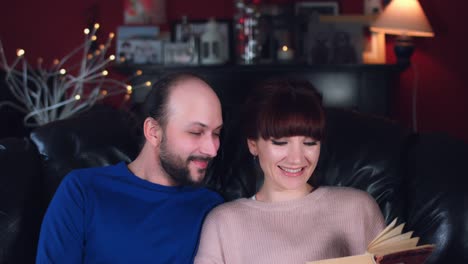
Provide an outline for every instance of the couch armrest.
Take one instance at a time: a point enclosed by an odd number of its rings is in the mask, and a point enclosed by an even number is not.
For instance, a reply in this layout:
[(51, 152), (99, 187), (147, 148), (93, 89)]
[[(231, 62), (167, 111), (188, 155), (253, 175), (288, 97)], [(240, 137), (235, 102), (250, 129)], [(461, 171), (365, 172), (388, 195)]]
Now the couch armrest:
[(41, 220), (44, 212), (44, 204), (42, 200), (42, 176), (39, 156), (35, 147), (28, 139), (13, 138), (0, 139), (0, 166), (2, 171), (0, 175), (0, 263), (34, 263)]
[(462, 142), (443, 134), (427, 134), (414, 135), (408, 154), (408, 174), (406, 180), (407, 192), (407, 228), (415, 231), (415, 235), (421, 237), (421, 242), (436, 244), (436, 249), (427, 263), (468, 263), (468, 192), (466, 183), (468, 175), (468, 145)]

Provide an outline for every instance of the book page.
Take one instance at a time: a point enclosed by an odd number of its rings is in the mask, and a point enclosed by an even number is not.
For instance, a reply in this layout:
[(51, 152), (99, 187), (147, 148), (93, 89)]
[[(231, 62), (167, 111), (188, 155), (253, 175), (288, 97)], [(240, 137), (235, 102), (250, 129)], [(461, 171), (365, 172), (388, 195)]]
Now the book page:
[(390, 254), (396, 252), (414, 249), (419, 247), (416, 246), (418, 238), (414, 239), (414, 238), (405, 241), (401, 241), (398, 245), (387, 246), (375, 248), (373, 252), (368, 252), (375, 255), (381, 255)]
[(395, 218), (389, 225), (385, 227), (385, 229), (378, 234), (370, 243), (368, 246), (368, 247), (372, 247), (376, 242), (381, 240), (381, 236), (382, 237), (392, 230), (395, 226), (397, 222), (397, 218)]
[[(380, 250), (386, 248), (394, 247), (402, 244), (403, 243), (409, 247), (415, 247), (419, 241), (419, 237), (416, 237), (412, 238), (412, 236), (413, 232), (411, 231), (406, 233), (398, 235), (386, 240), (381, 241), (373, 246), (369, 247), (367, 251), (371, 253), (375, 252), (376, 250)], [(411, 243), (407, 242), (407, 241), (411, 240), (412, 242)]]
[(393, 237), (400, 235), (402, 232), (405, 224), (403, 223), (390, 230), (386, 233), (380, 236), (378, 236), (378, 239), (376, 239), (367, 247), (370, 248), (377, 246), (380, 243)]

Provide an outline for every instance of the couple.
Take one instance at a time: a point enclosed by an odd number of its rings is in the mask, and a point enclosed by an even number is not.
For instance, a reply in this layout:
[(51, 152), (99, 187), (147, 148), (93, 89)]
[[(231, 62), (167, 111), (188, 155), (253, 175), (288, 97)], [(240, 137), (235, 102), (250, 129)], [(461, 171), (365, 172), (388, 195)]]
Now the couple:
[(36, 263), (295, 263), (364, 253), (367, 245), (384, 227), (383, 218), (374, 200), (364, 192), (349, 189), (312, 186), (308, 182), (316, 167), (324, 132), (324, 115), (320, 100), (310, 83), (296, 80), (280, 80), (265, 82), (252, 92), (245, 104), (243, 121), (246, 144), (264, 174), (264, 183), (255, 196), (223, 204), (221, 196), (200, 186), (210, 161), (216, 155), (220, 142), (219, 136), (222, 126), (221, 106), (218, 97), (204, 80), (192, 74), (172, 74), (157, 82), (144, 103), (148, 113), (143, 125), (145, 142), (138, 157), (129, 164), (122, 163), (109, 167), (75, 170), (65, 177), (50, 204), (42, 225)]

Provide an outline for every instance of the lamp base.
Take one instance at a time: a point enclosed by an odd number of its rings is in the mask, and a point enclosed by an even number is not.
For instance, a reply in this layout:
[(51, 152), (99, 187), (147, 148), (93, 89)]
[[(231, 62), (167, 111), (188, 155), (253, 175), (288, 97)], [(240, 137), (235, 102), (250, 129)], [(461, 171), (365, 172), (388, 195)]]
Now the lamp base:
[(394, 51), (397, 58), (397, 64), (402, 65), (409, 65), (410, 63), (410, 59), (414, 51), (414, 46), (412, 37), (404, 35), (398, 35), (395, 41), (394, 50)]

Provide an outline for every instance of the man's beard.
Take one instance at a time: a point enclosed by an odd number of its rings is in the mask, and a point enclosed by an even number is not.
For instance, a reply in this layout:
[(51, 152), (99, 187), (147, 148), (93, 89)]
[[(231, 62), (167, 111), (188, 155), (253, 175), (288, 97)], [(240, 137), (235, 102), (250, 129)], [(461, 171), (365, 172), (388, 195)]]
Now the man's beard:
[(205, 161), (209, 162), (213, 159), (206, 157), (190, 155), (185, 162), (180, 156), (170, 152), (168, 147), (166, 138), (163, 136), (160, 147), (160, 153), (159, 158), (161, 166), (166, 173), (175, 184), (179, 186), (193, 186), (197, 187), (202, 185), (203, 178), (205, 173), (206, 173), (206, 169), (198, 169), (198, 173), (203, 174), (203, 177), (198, 182), (193, 180), (190, 174), (190, 171), (188, 167), (190, 161), (197, 160)]

